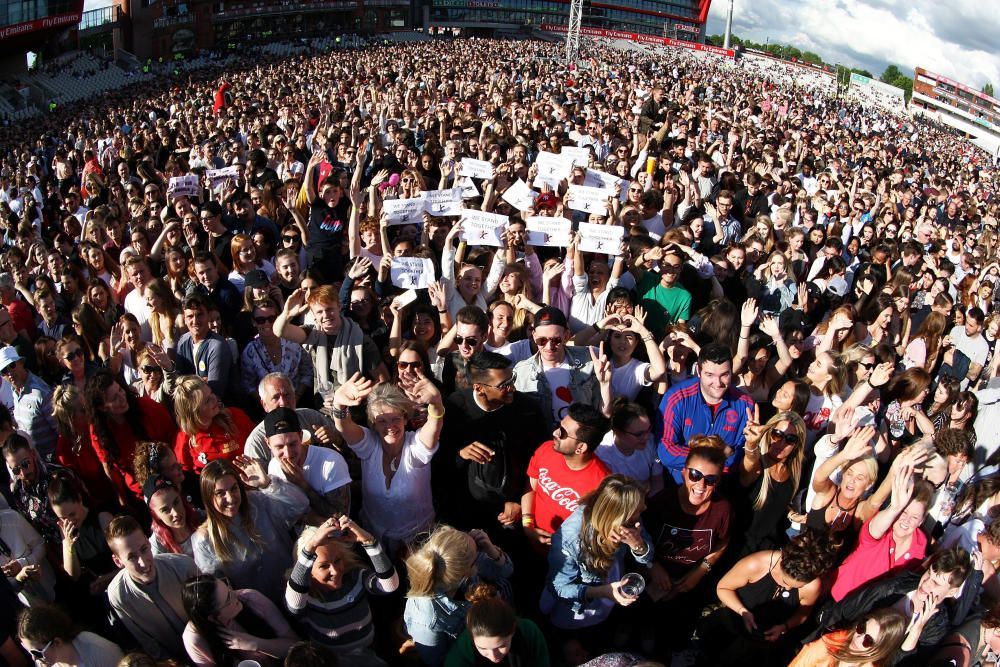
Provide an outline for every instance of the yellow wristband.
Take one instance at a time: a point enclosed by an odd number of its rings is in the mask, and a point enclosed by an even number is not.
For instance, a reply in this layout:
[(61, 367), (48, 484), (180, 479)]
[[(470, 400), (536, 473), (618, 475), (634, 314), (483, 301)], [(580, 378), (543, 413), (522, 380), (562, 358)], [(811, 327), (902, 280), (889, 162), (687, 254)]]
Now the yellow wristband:
[(526, 515), (522, 517), (522, 526), (527, 528), (531, 528), (535, 527), (535, 521), (533, 515)]
[(445, 414), (445, 410), (442, 406), (440, 412), (436, 412), (436, 407), (432, 404), (428, 404), (427, 409), (428, 417), (432, 419), (438, 420), (442, 419)]

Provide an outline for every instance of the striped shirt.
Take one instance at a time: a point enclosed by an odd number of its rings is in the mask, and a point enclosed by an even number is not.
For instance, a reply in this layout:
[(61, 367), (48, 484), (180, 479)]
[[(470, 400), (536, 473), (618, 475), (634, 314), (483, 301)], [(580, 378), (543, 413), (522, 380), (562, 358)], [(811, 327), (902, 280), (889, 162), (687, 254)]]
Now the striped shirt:
[(375, 571), (361, 567), (345, 574), (340, 588), (336, 590), (311, 586), (312, 580), (311, 569), (317, 557), (315, 553), (300, 552), (286, 588), (285, 602), (288, 609), (301, 623), (310, 639), (322, 643), (337, 652), (345, 652), (370, 646), (374, 638), (374, 630), (367, 594), (387, 594), (395, 591), (399, 583), (398, 576), (390, 560), (377, 542), (371, 546), (363, 547)]

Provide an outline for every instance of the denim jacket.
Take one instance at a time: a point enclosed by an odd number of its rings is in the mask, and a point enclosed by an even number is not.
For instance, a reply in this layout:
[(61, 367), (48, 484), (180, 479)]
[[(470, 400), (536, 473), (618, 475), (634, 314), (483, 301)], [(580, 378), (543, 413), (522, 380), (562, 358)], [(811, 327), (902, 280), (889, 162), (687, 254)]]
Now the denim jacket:
[[(592, 625), (603, 620), (614, 604), (607, 600), (586, 598), (587, 587), (604, 585), (621, 577), (624, 572), (625, 555), (631, 553), (627, 545), (621, 544), (615, 553), (613, 565), (605, 576), (588, 570), (582, 559), (581, 533), (583, 521), (584, 507), (580, 506), (565, 521), (552, 537), (552, 544), (548, 554), (549, 570), (541, 607), (553, 616), (553, 622), (558, 626), (562, 626), (559, 616), (579, 618), (589, 612), (592, 619), (584, 624)], [(640, 557), (632, 554), (633, 558), (642, 565), (652, 565), (653, 547), (650, 537), (645, 529), (641, 528), (641, 534), (647, 548), (646, 553)]]
[[(432, 597), (411, 597), (407, 599), (404, 614), (404, 622), (408, 633), (413, 640), (422, 661), (427, 665), (441, 665), (453, 643), (465, 628), (465, 620), (470, 604), (462, 599), (454, 599), (441, 591)], [(477, 576), (469, 584), (482, 580), (486, 580), (504, 590), (507, 586), (507, 581), (513, 572), (513, 564), (505, 552), (499, 561), (495, 561), (481, 552), (477, 557)]]
[[(570, 381), (569, 388), (574, 402), (590, 405), (599, 410), (602, 406), (600, 385), (594, 372), (592, 360), (588, 348), (566, 346), (564, 362), (570, 366)], [(518, 392), (528, 395), (536, 401), (542, 412), (543, 418), (549, 418), (552, 414), (552, 402), (551, 389), (545, 376), (540, 353), (536, 353), (531, 358), (520, 361), (514, 368), (515, 387)], [(548, 427), (552, 429), (559, 420), (554, 418)]]

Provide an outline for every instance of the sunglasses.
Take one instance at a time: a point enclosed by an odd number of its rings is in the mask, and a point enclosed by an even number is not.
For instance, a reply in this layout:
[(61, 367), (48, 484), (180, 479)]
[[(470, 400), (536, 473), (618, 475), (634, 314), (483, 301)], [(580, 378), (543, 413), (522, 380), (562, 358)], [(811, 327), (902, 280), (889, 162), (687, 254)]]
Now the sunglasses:
[(67, 361), (72, 361), (83, 355), (82, 350), (78, 348), (74, 350), (67, 353), (63, 358)]
[(16, 475), (21, 472), (27, 472), (31, 466), (31, 463), (29, 459), (25, 459), (10, 468), (11, 472)]
[(515, 383), (513, 378), (510, 378), (496, 385), (494, 385), (483, 383), (477, 383), (479, 384), (500, 390), (501, 391), (506, 391), (514, 388)]
[(867, 369), (865, 370), (870, 370), (875, 367), (876, 363), (874, 362), (869, 362), (867, 363), (858, 361), (858, 366)]
[(41, 650), (33, 649), (28, 649), (29, 653), (34, 660), (39, 661), (46, 662), (47, 660), (45, 654), (49, 648), (50, 648), (54, 641), (53, 639), (44, 646)]
[(557, 431), (558, 438), (561, 440), (567, 439), (571, 439), (581, 441), (579, 438), (570, 435), (562, 425), (560, 424)]
[(556, 347), (563, 343), (563, 339), (556, 337), (551, 338), (545, 337), (537, 337), (534, 339), (538, 348), (542, 348), (551, 346)]
[(282, 240), (287, 243), (296, 242), (300, 241), (300, 235), (283, 235)]
[(707, 475), (696, 469), (692, 468), (687, 468), (688, 477), (691, 482), (696, 484), (699, 482), (704, 481), (705, 486), (713, 487), (717, 485), (720, 480), (720, 475)]
[(475, 347), (479, 342), (477, 338), (473, 337), (468, 337), (456, 336), (454, 340), (458, 346), (462, 346)]
[(272, 324), (277, 320), (277, 315), (272, 315), (270, 316), (255, 316), (253, 319), (256, 324), (261, 325), (268, 324)]
[(860, 637), (862, 646), (865, 649), (870, 649), (875, 646), (876, 640), (871, 635), (867, 633), (867, 624), (864, 622), (858, 624), (855, 630), (856, 635)]
[(405, 370), (409, 369), (416, 370), (423, 370), (423, 362), (418, 360), (410, 362), (400, 361), (397, 362), (397, 368), (400, 370)]
[(777, 440), (782, 439), (787, 445), (795, 445), (799, 443), (799, 437), (797, 433), (787, 431), (783, 431), (779, 429), (775, 429), (771, 431), (771, 437)]
[(666, 263), (661, 265), (662, 272), (670, 274), (679, 274), (682, 270), (682, 264), (672, 264)]
[(144, 365), (141, 367), (141, 371), (146, 374), (150, 374), (162, 370), (159, 366), (153, 365)]

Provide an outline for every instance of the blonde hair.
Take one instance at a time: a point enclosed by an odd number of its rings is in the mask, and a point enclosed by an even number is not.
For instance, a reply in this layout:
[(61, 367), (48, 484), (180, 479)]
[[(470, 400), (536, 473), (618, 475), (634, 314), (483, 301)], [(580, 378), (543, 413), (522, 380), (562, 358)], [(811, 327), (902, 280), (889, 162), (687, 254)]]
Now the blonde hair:
[(405, 560), (410, 586), (407, 597), (432, 597), (439, 593), (453, 594), (462, 582), (469, 574), (477, 553), (477, 549), (471, 536), (448, 525), (438, 525), (423, 545)]
[[(254, 526), (250, 500), (236, 468), (227, 459), (216, 459), (209, 462), (202, 471), (200, 478), (200, 489), (205, 508), (206, 520), (199, 529), (208, 539), (213, 551), (222, 562), (232, 561), (236, 555), (231, 546), (241, 543), (232, 533), (229, 526), (230, 519), (222, 514), (216, 507), (214, 498), (215, 486), (218, 481), (228, 476), (234, 477), (240, 494), (240, 505), (237, 516), (233, 520), (239, 520), (253, 546), (259, 549), (266, 548), (263, 539)], [(280, 573), (271, 573), (272, 576), (280, 576)]]
[[(345, 567), (345, 572), (353, 571), (362, 567), (362, 562), (355, 551), (345, 543), (332, 537), (322, 541), (321, 546), (330, 547), (337, 551), (343, 562)], [(319, 528), (314, 526), (305, 526), (293, 548), (293, 561), (297, 560), (299, 556), (303, 551)]]
[[(205, 393), (211, 389), (202, 378), (192, 375), (180, 377), (176, 384), (174, 394), (174, 410), (178, 425), (185, 434), (192, 436), (209, 427), (213, 424), (202, 424), (198, 419), (198, 411), (205, 398)], [(214, 417), (213, 423), (218, 425), (227, 433), (231, 435), (237, 435), (237, 429), (230, 413), (227, 408), (220, 406), (219, 414)]]
[(370, 423), (374, 423), (376, 417), (379, 413), (378, 410), (386, 408), (403, 413), (404, 419), (408, 420), (413, 416), (416, 407), (413, 401), (406, 396), (396, 384), (388, 382), (382, 382), (375, 387), (368, 398), (366, 411)]
[(640, 483), (624, 475), (616, 474), (604, 478), (598, 488), (588, 494), (581, 502), (584, 508), (583, 521), (581, 531), (581, 554), (584, 563), (590, 571), (603, 576), (607, 574), (613, 564), (619, 545), (611, 540), (611, 536), (617, 528), (624, 525), (636, 512), (645, 498), (645, 489)]
[[(795, 451), (789, 458), (786, 464), (789, 470), (793, 489), (798, 489), (801, 475), (807, 431), (804, 421), (798, 414), (788, 411), (783, 411), (778, 413), (767, 422), (758, 441), (758, 447), (766, 447), (769, 443), (770, 436), (780, 422), (786, 421), (790, 423), (799, 439), (799, 443)], [(765, 504), (773, 481), (765, 468), (762, 473), (761, 484), (753, 504), (754, 510), (760, 510)], [(765, 452), (761, 451), (759, 456), (763, 457)]]

